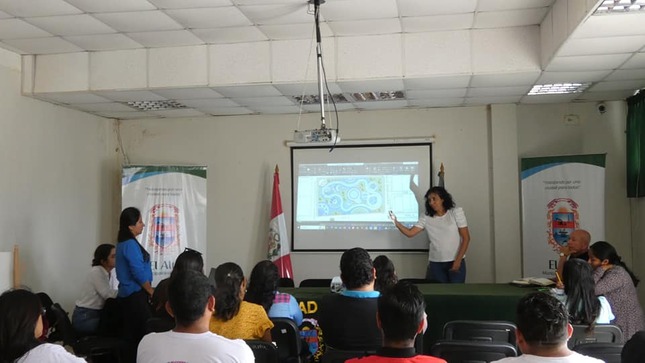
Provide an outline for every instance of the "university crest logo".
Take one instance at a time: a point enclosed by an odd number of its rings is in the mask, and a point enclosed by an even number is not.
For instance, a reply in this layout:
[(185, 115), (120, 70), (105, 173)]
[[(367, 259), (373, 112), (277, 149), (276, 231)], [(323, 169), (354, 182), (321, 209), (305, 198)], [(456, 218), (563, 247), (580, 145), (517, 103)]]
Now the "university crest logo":
[(548, 243), (556, 252), (560, 246), (566, 246), (573, 231), (579, 228), (579, 222), (578, 205), (573, 199), (567, 198), (555, 198), (547, 204), (547, 225)]
[(148, 245), (163, 249), (173, 246), (180, 246), (179, 219), (179, 209), (177, 206), (169, 204), (156, 204), (151, 208), (148, 229)]

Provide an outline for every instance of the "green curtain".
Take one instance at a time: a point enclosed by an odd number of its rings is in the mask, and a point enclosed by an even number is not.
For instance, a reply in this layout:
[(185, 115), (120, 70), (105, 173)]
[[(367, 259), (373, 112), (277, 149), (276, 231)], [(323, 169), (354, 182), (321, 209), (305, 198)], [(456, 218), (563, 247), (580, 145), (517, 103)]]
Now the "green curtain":
[(626, 135), (627, 137), (626, 153), (627, 171), (627, 197), (645, 197), (645, 88), (637, 94), (627, 99), (628, 110)]

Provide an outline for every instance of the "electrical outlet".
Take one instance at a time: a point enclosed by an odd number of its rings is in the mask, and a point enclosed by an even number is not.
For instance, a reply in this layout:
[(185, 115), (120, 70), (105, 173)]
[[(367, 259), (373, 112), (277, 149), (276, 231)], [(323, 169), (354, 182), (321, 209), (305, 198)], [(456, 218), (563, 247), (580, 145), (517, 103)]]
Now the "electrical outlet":
[(580, 118), (578, 115), (572, 114), (568, 114), (570, 115), (565, 115), (563, 121), (565, 125), (574, 126), (576, 126), (580, 124)]

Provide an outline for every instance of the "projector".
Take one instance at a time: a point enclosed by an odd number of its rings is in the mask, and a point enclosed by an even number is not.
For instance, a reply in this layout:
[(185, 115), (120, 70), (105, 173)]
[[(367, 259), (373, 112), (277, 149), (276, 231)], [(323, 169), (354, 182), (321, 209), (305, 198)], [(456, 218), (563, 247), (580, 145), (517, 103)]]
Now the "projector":
[(320, 128), (322, 129), (302, 130), (303, 131), (296, 130), (294, 133), (294, 142), (301, 143), (332, 143), (340, 141), (340, 137), (337, 137), (336, 129)]

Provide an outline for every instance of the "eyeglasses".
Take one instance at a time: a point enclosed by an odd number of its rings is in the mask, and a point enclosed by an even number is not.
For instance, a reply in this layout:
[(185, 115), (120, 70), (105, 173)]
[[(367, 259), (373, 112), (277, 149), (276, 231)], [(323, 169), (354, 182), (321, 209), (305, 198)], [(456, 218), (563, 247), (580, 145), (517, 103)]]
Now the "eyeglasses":
[(202, 253), (196, 250), (186, 247), (184, 250), (184, 252), (189, 252), (196, 253), (200, 255), (202, 255)]

